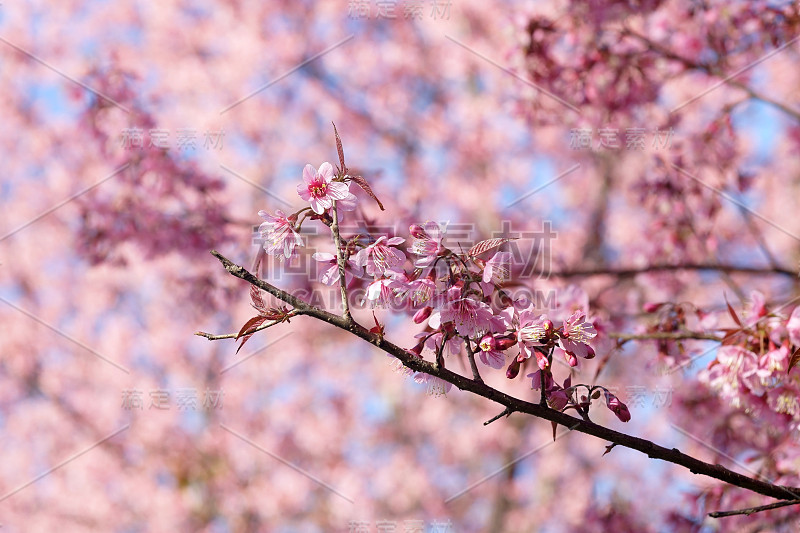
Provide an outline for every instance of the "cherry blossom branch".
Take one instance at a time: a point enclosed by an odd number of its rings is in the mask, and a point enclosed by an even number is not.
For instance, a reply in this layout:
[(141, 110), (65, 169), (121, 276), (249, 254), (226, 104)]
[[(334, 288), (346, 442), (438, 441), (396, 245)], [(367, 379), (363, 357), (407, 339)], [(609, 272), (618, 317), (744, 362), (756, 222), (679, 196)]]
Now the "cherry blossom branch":
[(349, 307), (347, 288), (347, 278), (346, 278), (344, 250), (342, 248), (342, 242), (339, 229), (338, 214), (338, 209), (336, 205), (336, 201), (332, 201), (333, 205), (331, 210), (332, 216), (331, 231), (332, 231), (337, 252), (337, 260), (339, 277), (339, 281), (343, 310), (343, 316), (348, 323), (353, 321)]
[(795, 500), (800, 498), (800, 488), (777, 485), (737, 473), (717, 464), (710, 464), (681, 452), (676, 448), (668, 449), (647, 440), (613, 430), (585, 420), (581, 420), (543, 405), (538, 405), (509, 395), (485, 384), (455, 373), (441, 366), (425, 360), (371, 332), (359, 324), (310, 305), (290, 294), (258, 278), (242, 267), (233, 263), (216, 251), (211, 251), (231, 275), (242, 279), (293, 306), (297, 314), (310, 316), (349, 332), (401, 361), (404, 366), (413, 371), (425, 373), (450, 383), (463, 390), (485, 398), (504, 406), (511, 412), (515, 411), (553, 422), (573, 430), (590, 435), (645, 454), (650, 458), (659, 459), (681, 466), (696, 474), (707, 476), (756, 493), (782, 500)]
[(737, 510), (712, 512), (707, 515), (713, 518), (720, 518), (739, 515), (746, 515), (748, 516), (755, 513), (784, 507), (794, 505), (800, 504), (800, 499), (795, 500), (783, 501), (761, 506), (746, 508)]

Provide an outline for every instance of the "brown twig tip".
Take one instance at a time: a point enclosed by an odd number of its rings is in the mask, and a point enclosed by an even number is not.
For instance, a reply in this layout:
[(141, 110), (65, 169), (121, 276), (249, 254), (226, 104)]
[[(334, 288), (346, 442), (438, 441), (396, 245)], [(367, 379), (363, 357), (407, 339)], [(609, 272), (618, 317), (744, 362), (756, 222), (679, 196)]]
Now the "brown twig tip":
[(716, 518), (720, 518), (732, 516), (744, 515), (748, 516), (755, 513), (771, 510), (788, 506), (800, 504), (800, 499), (795, 500), (778, 502), (766, 505), (736, 510), (712, 512), (708, 514), (709, 517)]
[(508, 417), (509, 416), (513, 413), (513, 409), (507, 408), (503, 411), (482, 424), (486, 426), (499, 419), (503, 417), (504, 416)]

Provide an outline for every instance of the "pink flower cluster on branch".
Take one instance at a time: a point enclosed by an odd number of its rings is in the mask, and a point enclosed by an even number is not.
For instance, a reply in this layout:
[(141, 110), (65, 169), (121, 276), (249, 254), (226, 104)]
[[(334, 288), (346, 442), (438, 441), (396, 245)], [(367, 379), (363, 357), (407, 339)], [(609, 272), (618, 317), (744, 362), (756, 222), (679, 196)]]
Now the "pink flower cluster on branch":
[[(594, 359), (598, 329), (588, 315), (588, 297), (573, 287), (569, 292), (571, 304), (546, 314), (527, 301), (512, 299), (503, 288), (509, 281), (511, 254), (500, 249), (509, 239), (488, 239), (463, 252), (444, 246), (445, 227), (433, 222), (410, 225), (408, 255), (399, 248), (407, 239), (397, 235), (374, 235), (365, 230), (353, 235), (342, 236), (338, 224), (339, 209), (353, 211), (358, 204), (348, 187), (353, 180), (381, 205), (364, 179), (348, 176), (338, 132), (336, 136), (341, 165), (335, 170), (326, 162), (316, 171), (308, 164), (297, 194), (310, 205), (290, 215), (278, 211), (274, 217), (263, 212), (264, 251), (288, 260), (302, 244), (299, 233), (303, 223), (320, 222), (330, 228), (337, 253), (315, 253), (314, 258), (324, 267), (319, 280), (328, 285), (338, 282), (342, 293), (343, 314), (339, 317), (262, 281), (215, 253), (230, 272), (288, 304), (294, 309), (266, 308), (259, 291), (251, 296), (260, 314), (245, 325), (236, 337), (247, 339), (258, 331), (300, 315), (308, 315), (342, 328), (376, 345), (397, 360), (397, 367), (436, 396), (448, 393), (454, 385), (503, 404), (507, 409), (489, 422), (516, 411), (528, 413), (562, 425), (612, 440), (609, 450), (619, 443), (750, 490), (779, 498), (795, 497), (795, 490), (738, 475), (718, 465), (709, 465), (674, 450), (665, 450), (652, 443), (607, 430), (593, 423), (589, 416), (593, 400), (600, 400), (621, 422), (631, 421), (631, 412), (622, 400), (604, 385), (573, 383), (573, 374), (558, 382), (553, 373), (554, 357), (563, 358), (569, 368), (578, 366), (580, 359)], [(791, 368), (796, 358), (787, 359), (788, 351), (800, 337), (800, 310), (785, 324), (767, 313), (763, 300), (756, 301), (745, 323), (731, 312), (747, 339), (737, 346), (728, 330), (715, 366), (732, 391), (747, 387), (755, 396), (776, 385), (769, 372)], [(385, 340), (386, 330), (373, 310), (374, 327), (367, 329), (349, 316), (349, 289), (364, 289), (366, 303), (373, 307), (397, 307), (417, 325), (423, 326), (411, 348), (402, 348)], [(516, 379), (525, 366), (532, 365), (531, 389), (540, 391), (538, 405), (510, 397), (484, 384), (477, 362), (496, 371), (504, 368), (507, 379)], [(673, 323), (664, 334), (681, 333), (688, 311), (682, 305), (652, 304), (646, 310), (666, 313)], [(449, 371), (446, 362), (465, 357), (472, 372), (471, 378)], [(574, 409), (580, 420), (564, 414)]]

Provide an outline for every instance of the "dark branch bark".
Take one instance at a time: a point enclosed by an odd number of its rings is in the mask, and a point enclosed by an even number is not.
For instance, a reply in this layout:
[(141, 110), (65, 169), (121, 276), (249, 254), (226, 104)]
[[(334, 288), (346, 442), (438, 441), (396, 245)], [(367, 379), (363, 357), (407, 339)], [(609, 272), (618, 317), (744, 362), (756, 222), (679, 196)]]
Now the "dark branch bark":
[(719, 518), (740, 515), (746, 515), (748, 516), (755, 513), (784, 507), (794, 505), (800, 504), (800, 499), (795, 500), (786, 501), (760, 506), (743, 509), (727, 511), (721, 511), (709, 513), (708, 516), (715, 518)]
[(545, 406), (539, 405), (513, 397), (485, 384), (455, 373), (425, 360), (369, 331), (358, 323), (311, 306), (294, 296), (259, 279), (242, 267), (233, 263), (218, 252), (212, 250), (213, 255), (220, 261), (228, 272), (264, 290), (294, 307), (298, 314), (310, 316), (353, 334), (400, 360), (404, 366), (416, 372), (422, 372), (437, 377), (454, 385), (460, 389), (483, 397), (504, 406), (509, 410), (527, 414), (562, 425), (570, 429), (644, 453), (650, 458), (659, 459), (684, 467), (693, 473), (707, 476), (756, 493), (782, 500), (794, 500), (800, 498), (800, 488), (772, 484), (734, 472), (718, 464), (710, 464), (683, 453), (676, 449), (668, 449), (647, 440), (616, 431), (594, 423), (578, 419)]
[(646, 273), (693, 270), (702, 271), (714, 271), (735, 274), (772, 275), (779, 275), (797, 277), (799, 272), (781, 266), (755, 267), (728, 265), (721, 265), (698, 263), (675, 265), (652, 265), (641, 267), (612, 267), (580, 268), (549, 272), (550, 277), (560, 278), (583, 277), (602, 276), (631, 277)]

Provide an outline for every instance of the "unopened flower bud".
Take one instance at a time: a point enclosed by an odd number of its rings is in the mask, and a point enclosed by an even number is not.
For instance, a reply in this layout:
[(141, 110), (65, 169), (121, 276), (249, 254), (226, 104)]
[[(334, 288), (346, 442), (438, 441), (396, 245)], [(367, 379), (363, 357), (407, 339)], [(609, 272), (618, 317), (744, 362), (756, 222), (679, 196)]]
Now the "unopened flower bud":
[(596, 354), (594, 350), (591, 346), (587, 345), (586, 346), (586, 350), (587, 354), (585, 358), (590, 359), (594, 358)]
[(623, 422), (627, 422), (631, 419), (631, 415), (626, 405), (622, 402), (614, 395), (606, 391), (606, 397), (607, 407)]
[(516, 334), (514, 333), (510, 333), (512, 334), (500, 336), (495, 338), (495, 343), (496, 349), (501, 351), (512, 347), (517, 343)]
[(664, 304), (660, 303), (652, 302), (648, 302), (643, 305), (643, 308), (644, 312), (649, 313), (653, 313), (657, 311)]
[(590, 404), (589, 400), (586, 395), (581, 395), (579, 405), (579, 407), (585, 410), (589, 408)]
[(509, 379), (514, 379), (519, 374), (520, 366), (520, 362), (515, 359), (508, 367), (506, 373), (506, 377)]
[(414, 324), (420, 324), (429, 318), (432, 312), (432, 306), (427, 306), (417, 311), (413, 317)]

